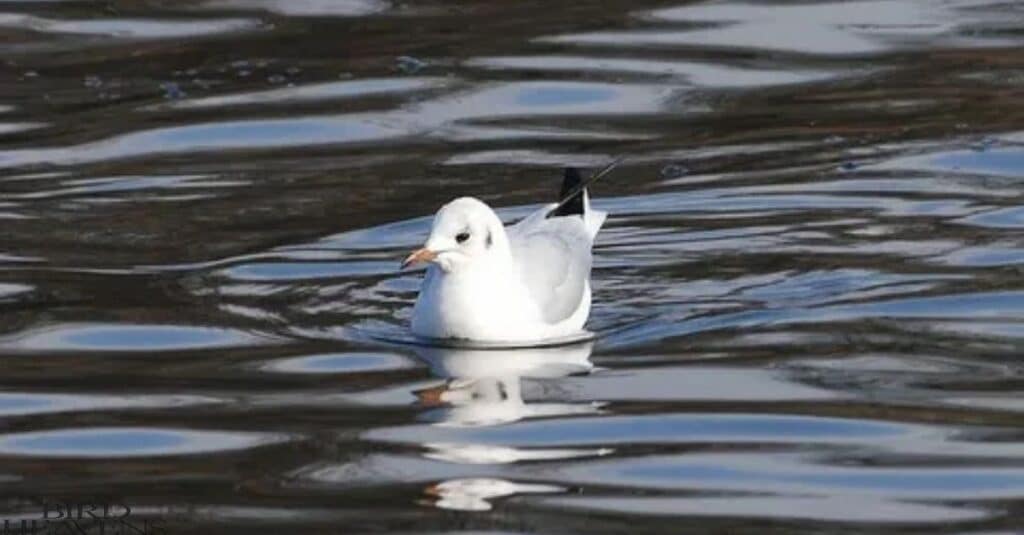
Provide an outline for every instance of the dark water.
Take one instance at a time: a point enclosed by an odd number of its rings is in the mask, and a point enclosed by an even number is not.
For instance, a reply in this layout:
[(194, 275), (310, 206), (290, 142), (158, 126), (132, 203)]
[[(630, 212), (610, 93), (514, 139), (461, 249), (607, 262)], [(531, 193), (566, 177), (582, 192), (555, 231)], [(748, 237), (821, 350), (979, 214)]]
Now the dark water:
[[(526, 532), (637, 533), (1016, 533), (1024, 529), (1024, 231), (1024, 3), (1004, 0), (879, 0), (844, 2), (388, 2), (384, 0), (0, 1), (0, 483), (3, 519), (38, 519), (43, 501), (128, 504), (134, 521), (157, 520), (170, 533)], [(455, 195), (476, 194), (513, 219), (554, 196), (562, 165), (598, 167), (618, 155), (628, 160), (593, 191), (598, 205), (612, 214), (595, 248), (593, 344), (506, 352), (419, 348), (377, 340), (403, 339), (420, 274), (397, 272), (397, 260), (424, 238), (432, 211)]]

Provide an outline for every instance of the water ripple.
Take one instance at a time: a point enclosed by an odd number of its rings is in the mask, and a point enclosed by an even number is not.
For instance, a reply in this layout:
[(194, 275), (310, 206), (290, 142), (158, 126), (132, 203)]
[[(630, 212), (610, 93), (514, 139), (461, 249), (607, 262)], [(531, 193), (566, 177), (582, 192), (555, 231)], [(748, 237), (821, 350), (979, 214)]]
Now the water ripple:
[[(1024, 241), (1018, 233), (1024, 221), (1024, 116), (1020, 112), (1022, 5), (998, 0), (870, 0), (768, 3), (749, 1), (405, 4), (381, 0), (197, 0), (189, 2), (4, 2), (0, 102), (0, 364), (0, 435), (6, 519), (38, 517), (39, 499), (90, 503), (103, 496), (120, 496), (140, 519), (177, 521), (167, 532), (449, 532), (456, 530), (667, 533), (860, 532), (1012, 533), (1018, 531), (1024, 490), (1020, 353), (1024, 339)], [(594, 246), (592, 338), (544, 348), (427, 347), (409, 333), (408, 320), (422, 274), (398, 270), (398, 260), (425, 240), (434, 210), (455, 196), (477, 195), (510, 223), (557, 197), (563, 165), (594, 169), (626, 158), (591, 190), (594, 205), (611, 213)]]
[(234, 433), (168, 429), (119, 427), (57, 430), (0, 435), (0, 456), (101, 458), (138, 457), (205, 454), (251, 448), (281, 441), (285, 438), (251, 433)]
[(249, 345), (267, 342), (265, 338), (234, 330), (192, 326), (127, 324), (123, 325), (99, 324), (64, 324), (39, 328), (8, 337), (0, 343), (0, 349), (17, 352), (82, 351), (164, 351), (188, 349), (207, 349)]

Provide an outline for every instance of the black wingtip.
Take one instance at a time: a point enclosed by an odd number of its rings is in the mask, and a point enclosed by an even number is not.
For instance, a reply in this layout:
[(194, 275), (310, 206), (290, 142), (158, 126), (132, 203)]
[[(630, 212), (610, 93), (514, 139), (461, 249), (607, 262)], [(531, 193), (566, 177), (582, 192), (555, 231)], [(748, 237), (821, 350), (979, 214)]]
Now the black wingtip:
[[(583, 197), (585, 193), (585, 189), (580, 189), (583, 180), (578, 170), (573, 167), (566, 167), (558, 199), (564, 202), (548, 215), (548, 217), (575, 215), (584, 215), (584, 206)], [(577, 192), (573, 196), (573, 191)]]
[(584, 215), (586, 190), (590, 185), (608, 174), (624, 161), (625, 157), (620, 156), (611, 161), (596, 173), (584, 180), (580, 175), (578, 170), (570, 167), (566, 168), (558, 204), (545, 216), (549, 217), (569, 215)]

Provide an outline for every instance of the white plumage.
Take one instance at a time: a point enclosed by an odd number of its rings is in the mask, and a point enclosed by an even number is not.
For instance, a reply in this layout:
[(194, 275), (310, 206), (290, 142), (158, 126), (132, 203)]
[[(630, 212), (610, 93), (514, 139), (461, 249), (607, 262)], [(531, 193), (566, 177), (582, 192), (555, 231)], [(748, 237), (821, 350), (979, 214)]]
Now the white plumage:
[(581, 335), (590, 310), (591, 294), (589, 279), (591, 267), (591, 248), (595, 237), (606, 217), (606, 213), (590, 210), (588, 196), (582, 191), (582, 214), (548, 216), (559, 205), (549, 204), (515, 224), (506, 228), (491, 208), (475, 198), (463, 197), (446, 204), (436, 214), (430, 235), (423, 248), (410, 255), (403, 266), (425, 261), (430, 263), (412, 314), (412, 332), (421, 337), (466, 340), (499, 344), (524, 344), (571, 338)]

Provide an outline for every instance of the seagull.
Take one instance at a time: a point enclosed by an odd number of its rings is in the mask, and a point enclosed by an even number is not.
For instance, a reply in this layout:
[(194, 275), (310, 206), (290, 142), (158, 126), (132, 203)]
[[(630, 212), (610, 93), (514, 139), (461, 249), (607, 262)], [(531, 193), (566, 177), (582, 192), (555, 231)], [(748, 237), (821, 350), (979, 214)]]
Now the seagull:
[(611, 170), (619, 161), (615, 161), (585, 181), (576, 168), (565, 169), (558, 202), (545, 205), (517, 223), (506, 227), (488, 204), (472, 197), (458, 198), (441, 207), (434, 218), (430, 234), (423, 247), (411, 253), (402, 263), (403, 268), (426, 263), (427, 269), (412, 315), (411, 330), (416, 336), (434, 339), (453, 339), (499, 345), (540, 344), (585, 336), (584, 325), (588, 318), (591, 304), (590, 274), (592, 261), (591, 246), (608, 214), (590, 208), (587, 186)]

